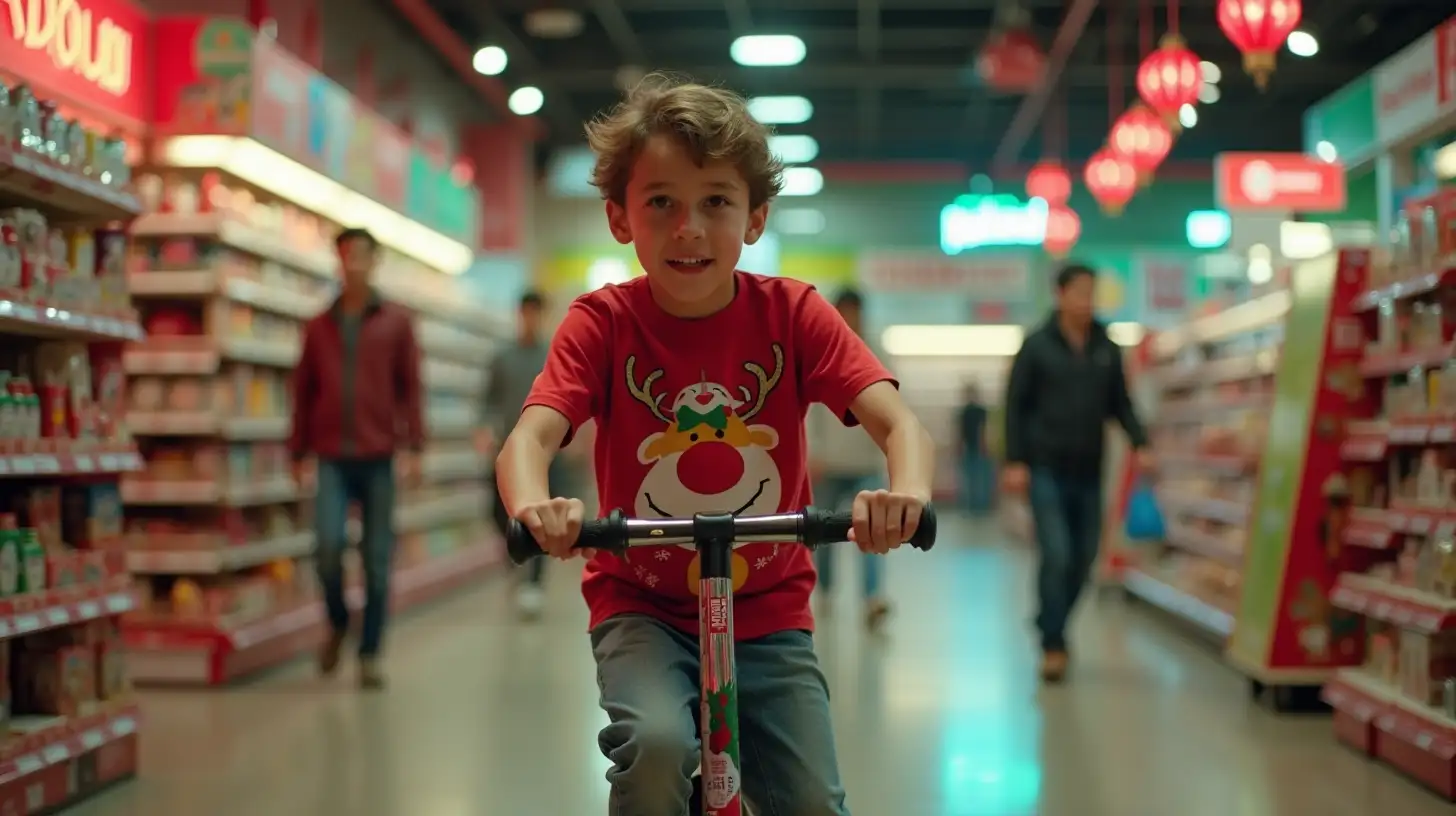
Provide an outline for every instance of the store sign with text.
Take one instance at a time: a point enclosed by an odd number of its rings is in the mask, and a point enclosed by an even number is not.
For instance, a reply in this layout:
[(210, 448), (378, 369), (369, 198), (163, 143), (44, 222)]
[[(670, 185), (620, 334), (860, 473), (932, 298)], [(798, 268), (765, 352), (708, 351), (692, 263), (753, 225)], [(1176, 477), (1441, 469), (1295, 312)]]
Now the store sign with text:
[(947, 256), (943, 253), (912, 250), (870, 250), (860, 255), (857, 263), (859, 280), (866, 289), (899, 292), (945, 293), (968, 296), (974, 300), (1016, 302), (1028, 300), (1031, 296), (1031, 270), (1029, 257), (1005, 256)]
[(1409, 137), (1435, 122), (1442, 113), (1456, 104), (1456, 17), (1444, 23), (1373, 70), (1375, 95), (1375, 129), (1383, 143), (1389, 144)]
[(1045, 239), (1048, 215), (1048, 205), (1038, 197), (1025, 202), (1013, 195), (988, 195), (966, 194), (960, 196), (942, 209), (940, 220), (940, 241), (942, 249), (947, 255), (954, 255), (966, 250), (999, 246), (1040, 246)]
[(35, 87), (40, 96), (55, 96), (106, 117), (113, 113), (141, 125), (150, 119), (149, 100), (151, 77), (146, 73), (151, 48), (149, 19), (142, 11), (125, 0), (0, 0), (0, 69)]
[(1346, 205), (1346, 176), (1343, 164), (1325, 161), (1300, 153), (1221, 153), (1215, 160), (1216, 201), (1222, 209), (1230, 211), (1262, 210), (1304, 212), (1340, 212)]

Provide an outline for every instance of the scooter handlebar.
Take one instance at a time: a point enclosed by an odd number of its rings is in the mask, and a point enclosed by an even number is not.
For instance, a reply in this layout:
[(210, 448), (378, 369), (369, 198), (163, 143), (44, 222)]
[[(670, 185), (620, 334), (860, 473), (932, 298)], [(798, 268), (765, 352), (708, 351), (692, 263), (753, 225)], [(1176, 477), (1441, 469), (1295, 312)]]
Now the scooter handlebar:
[[(635, 546), (658, 546), (690, 544), (701, 538), (712, 538), (716, 531), (724, 529), (722, 516), (701, 515), (688, 519), (667, 519), (645, 520), (627, 518), (619, 508), (605, 517), (584, 522), (573, 548), (603, 550), (620, 554)], [(853, 525), (851, 512), (822, 510), (811, 506), (795, 513), (735, 517), (731, 519), (732, 538), (736, 541), (796, 541), (812, 549), (848, 540)], [(507, 554), (514, 563), (521, 564), (545, 554), (528, 529), (517, 520), (510, 519), (506, 536)], [(933, 506), (925, 506), (915, 533), (907, 543), (923, 552), (934, 547), (937, 531), (937, 518)]]

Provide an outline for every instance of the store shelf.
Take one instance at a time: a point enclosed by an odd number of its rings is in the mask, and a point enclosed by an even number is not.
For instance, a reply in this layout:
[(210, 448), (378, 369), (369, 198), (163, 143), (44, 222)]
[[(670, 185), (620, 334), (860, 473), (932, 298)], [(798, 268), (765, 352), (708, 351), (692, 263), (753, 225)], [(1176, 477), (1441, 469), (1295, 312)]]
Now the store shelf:
[(14, 745), (14, 752), (0, 759), (0, 814), (54, 813), (117, 782), (134, 776), (138, 769), (137, 737), (141, 718), (138, 706), (129, 700), (106, 704), (102, 710), (88, 716), (55, 719), (53, 723), (24, 736), (13, 736), (7, 746)]
[(90, 220), (104, 221), (126, 219), (142, 211), (138, 199), (132, 193), (76, 174), (50, 164), (37, 157), (15, 152), (8, 143), (0, 145), (0, 192), (4, 198), (20, 200), (58, 214)]
[(1323, 696), (1335, 711), (1335, 732), (1341, 741), (1416, 778), (1447, 798), (1456, 799), (1456, 721), (1434, 706), (1426, 706), (1401, 694), (1397, 688), (1358, 669), (1347, 669), (1339, 672), (1325, 687)]
[(305, 293), (272, 287), (261, 282), (229, 276), (211, 270), (134, 272), (127, 280), (133, 298), (194, 298), (221, 297), (265, 311), (302, 320), (315, 316), (326, 305), (324, 301)]
[(1362, 312), (1375, 309), (1383, 302), (1413, 298), (1431, 293), (1441, 287), (1456, 284), (1456, 267), (1446, 267), (1437, 272), (1415, 275), (1407, 279), (1368, 290), (1355, 298), (1352, 304), (1353, 311)]
[(203, 339), (199, 342), (180, 342), (169, 340), (126, 349), (124, 363), (127, 373), (133, 375), (179, 375), (186, 374), (205, 375), (217, 373), (224, 360), (289, 369), (297, 364), (300, 348), (297, 342), (232, 337), (215, 340)]
[(300, 252), (289, 247), (272, 232), (235, 221), (219, 213), (198, 214), (146, 214), (135, 220), (130, 233), (136, 238), (159, 237), (195, 237), (208, 238), (235, 249), (284, 264), (292, 268), (325, 279), (333, 279), (338, 261), (331, 252)]
[(61, 339), (127, 341), (141, 339), (145, 334), (133, 314), (108, 315), (0, 298), (0, 334), (19, 334), (31, 337)]
[[(160, 622), (132, 626), (127, 630), (128, 662), (135, 682), (218, 685), (289, 661), (312, 651), (321, 641), (325, 628), (321, 604), (311, 603), (253, 624), (222, 629), (206, 623)], [(417, 605), (473, 581), (502, 560), (503, 552), (497, 541), (473, 546), (395, 572), (392, 587), (392, 606), (397, 610)], [(356, 588), (347, 596), (352, 607), (362, 605), (362, 592)]]
[(1212, 637), (1222, 640), (1232, 633), (1234, 626), (1234, 618), (1230, 613), (1171, 584), (1140, 569), (1130, 568), (1124, 571), (1123, 580), (1127, 591)]
[(1189, 345), (1210, 344), (1279, 323), (1289, 312), (1293, 301), (1288, 291), (1276, 291), (1226, 309), (1218, 313), (1194, 319), (1181, 328), (1159, 333), (1151, 344), (1156, 357), (1170, 357)]
[(152, 537), (145, 542), (134, 542), (127, 554), (129, 570), (135, 574), (180, 575), (203, 575), (224, 573), (268, 563), (276, 560), (297, 558), (312, 552), (315, 538), (311, 532), (300, 532), (245, 544), (228, 544), (218, 536), (200, 536)]
[(128, 428), (136, 436), (215, 436), (238, 441), (261, 441), (286, 439), (290, 431), (290, 417), (229, 417), (213, 412), (133, 412), (127, 415)]
[(1447, 599), (1370, 576), (1352, 573), (1341, 574), (1330, 596), (1331, 603), (1338, 607), (1405, 628), (1425, 633), (1434, 633), (1456, 629), (1456, 600)]
[(142, 464), (140, 456), (134, 448), (110, 448), (79, 444), (66, 451), (28, 452), (0, 453), (0, 477), (32, 477), (37, 476), (60, 477), (105, 474), (117, 474), (139, 470)]
[(0, 639), (13, 638), (121, 614), (135, 608), (135, 598), (128, 579), (122, 577), (88, 585), (74, 586), (8, 597), (0, 600)]
[(198, 481), (180, 482), (133, 479), (122, 483), (122, 498), (127, 505), (177, 506), (200, 505), (223, 505), (231, 507), (242, 507), (304, 500), (311, 496), (311, 492), (304, 490), (290, 480), (280, 479), (252, 484), (231, 485), (221, 482), (208, 482)]

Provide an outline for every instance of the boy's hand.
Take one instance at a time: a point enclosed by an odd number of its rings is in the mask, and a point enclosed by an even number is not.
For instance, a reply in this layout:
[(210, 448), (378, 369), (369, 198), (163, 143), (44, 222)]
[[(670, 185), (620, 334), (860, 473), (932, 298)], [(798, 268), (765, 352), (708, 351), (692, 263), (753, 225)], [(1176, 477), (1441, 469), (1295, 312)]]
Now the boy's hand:
[(590, 553), (572, 550), (582, 527), (584, 516), (584, 503), (579, 500), (558, 497), (535, 503), (528, 503), (516, 509), (515, 518), (528, 529), (541, 548), (550, 556), (565, 560), (579, 555), (586, 556)]
[(918, 495), (881, 489), (872, 491), (862, 491), (855, 497), (853, 505), (851, 538), (864, 553), (884, 554), (897, 548), (914, 535), (928, 499)]

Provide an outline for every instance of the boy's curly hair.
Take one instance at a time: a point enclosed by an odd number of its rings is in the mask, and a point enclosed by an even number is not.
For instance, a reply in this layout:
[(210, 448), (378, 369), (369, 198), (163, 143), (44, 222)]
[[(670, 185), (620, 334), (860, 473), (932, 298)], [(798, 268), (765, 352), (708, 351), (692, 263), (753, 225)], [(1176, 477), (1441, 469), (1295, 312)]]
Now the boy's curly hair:
[(772, 129), (753, 119), (743, 97), (731, 91), (682, 80), (663, 74), (651, 74), (628, 93), (626, 99), (585, 126), (588, 142), (597, 157), (591, 180), (605, 199), (622, 204), (635, 161), (649, 138), (658, 134), (672, 135), (700, 167), (708, 161), (728, 161), (738, 169), (749, 187), (750, 207), (757, 208), (777, 196), (783, 188), (783, 164), (768, 148)]

